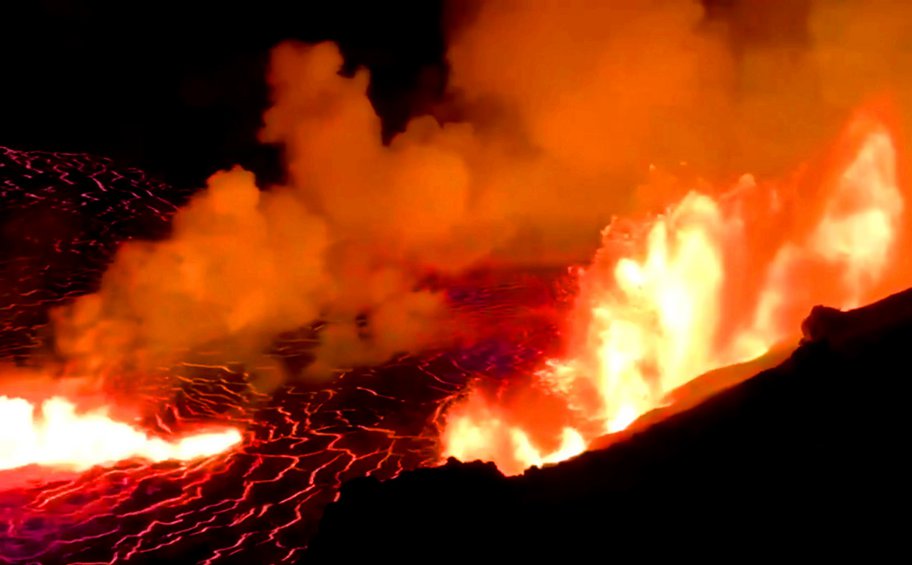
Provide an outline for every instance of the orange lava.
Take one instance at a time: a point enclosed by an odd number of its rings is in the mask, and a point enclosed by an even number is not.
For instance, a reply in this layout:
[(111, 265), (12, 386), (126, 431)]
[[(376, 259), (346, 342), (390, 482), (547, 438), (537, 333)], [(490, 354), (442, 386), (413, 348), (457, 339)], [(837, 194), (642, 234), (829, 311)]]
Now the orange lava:
[(442, 436), (443, 454), (465, 460), (493, 460), (504, 473), (515, 474), (531, 466), (560, 461), (581, 453), (594, 438), (625, 429), (642, 414), (670, 403), (669, 393), (707, 371), (760, 357), (778, 342), (791, 338), (812, 306), (820, 302), (848, 309), (883, 294), (893, 272), (891, 258), (899, 249), (905, 202), (898, 179), (896, 151), (889, 129), (871, 115), (858, 114), (820, 168), (804, 169), (786, 182), (763, 185), (747, 175), (726, 192), (693, 186), (667, 213), (639, 222), (615, 222), (603, 231), (603, 244), (590, 266), (578, 272), (579, 290), (568, 323), (564, 355), (547, 361), (532, 379), (527, 379), (516, 389), (494, 395), (477, 388), (450, 409)]
[(167, 460), (189, 460), (218, 454), (239, 443), (242, 438), (238, 429), (226, 428), (196, 433), (172, 440), (153, 437), (130, 424), (111, 419), (104, 408), (80, 412), (73, 403), (62, 397), (51, 397), (37, 406), (22, 398), (0, 396), (0, 471), (35, 465), (78, 471), (98, 465), (134, 458), (139, 458), (155, 462)]

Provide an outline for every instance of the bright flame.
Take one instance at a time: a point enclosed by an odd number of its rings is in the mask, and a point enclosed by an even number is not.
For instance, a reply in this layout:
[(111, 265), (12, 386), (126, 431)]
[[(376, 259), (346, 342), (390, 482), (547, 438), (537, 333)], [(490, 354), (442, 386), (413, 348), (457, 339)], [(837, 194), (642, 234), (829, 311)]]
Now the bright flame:
[[(754, 359), (794, 333), (811, 307), (821, 301), (849, 309), (870, 298), (887, 273), (905, 207), (897, 180), (895, 151), (888, 130), (878, 122), (860, 117), (851, 124), (844, 140), (850, 155), (834, 168), (836, 174), (822, 177), (810, 201), (800, 177), (786, 186), (758, 186), (749, 175), (717, 198), (703, 191), (691, 191), (664, 215), (639, 224), (614, 223), (603, 231), (603, 245), (590, 266), (579, 273), (579, 292), (571, 315), (566, 357), (548, 360), (536, 379), (521, 386), (538, 387), (559, 400), (560, 413), (532, 413), (520, 403), (504, 405), (484, 399), (479, 390), (471, 390), (467, 398), (450, 409), (442, 439), (444, 454), (463, 459), (493, 459), (505, 473), (517, 473), (530, 466), (562, 460), (584, 451), (588, 443), (600, 435), (622, 431), (643, 414), (666, 403), (668, 392), (713, 369)], [(803, 190), (800, 204), (794, 195)]]
[(104, 408), (79, 414), (74, 404), (60, 396), (47, 399), (38, 408), (23, 398), (0, 396), (0, 470), (12, 469), (32, 464), (76, 470), (82, 470), (97, 465), (133, 458), (140, 458), (155, 462), (167, 460), (187, 460), (215, 455), (228, 449), (241, 441), (241, 433), (236, 429), (230, 428), (191, 435), (172, 441), (152, 437), (128, 424), (110, 419)]

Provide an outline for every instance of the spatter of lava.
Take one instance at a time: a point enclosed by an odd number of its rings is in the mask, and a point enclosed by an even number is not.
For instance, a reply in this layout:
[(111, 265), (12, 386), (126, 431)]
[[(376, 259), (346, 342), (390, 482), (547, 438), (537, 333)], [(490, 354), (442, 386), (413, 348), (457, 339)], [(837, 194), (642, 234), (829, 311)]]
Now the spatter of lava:
[(810, 163), (780, 182), (758, 182), (748, 174), (728, 189), (688, 186), (686, 194), (664, 214), (636, 221), (617, 221), (603, 231), (603, 244), (589, 267), (579, 270), (579, 291), (565, 331), (566, 354), (551, 360), (516, 389), (499, 392), (495, 398), (479, 386), (449, 411), (443, 452), (463, 460), (493, 460), (502, 471), (516, 475), (531, 466), (563, 461), (630, 428), (642, 416), (678, 405), (687, 387), (701, 375), (770, 356), (778, 345), (798, 342), (791, 337), (815, 303), (849, 310), (907, 287), (910, 275), (906, 260), (909, 188), (903, 184), (894, 134), (875, 109), (860, 109), (819, 163)]
[[(21, 482), (29, 470), (15, 469), (17, 482), (0, 481), (0, 560), (7, 562), (157, 562), (170, 559), (182, 562), (290, 562), (298, 560), (327, 503), (335, 499), (342, 483), (357, 476), (394, 477), (403, 470), (438, 462), (438, 428), (443, 407), (472, 379), (506, 377), (525, 367), (531, 368), (554, 340), (554, 325), (546, 310), (554, 301), (550, 274), (505, 275), (495, 280), (474, 281), (448, 291), (454, 305), (489, 331), (468, 350), (400, 358), (378, 369), (348, 371), (324, 386), (289, 383), (269, 396), (255, 391), (246, 372), (222, 364), (225, 353), (211, 352), (212, 364), (184, 364), (171, 368), (171, 378), (140, 390), (148, 405), (160, 407), (142, 423), (151, 433), (163, 435), (204, 422), (246, 430), (242, 446), (216, 457), (188, 462), (144, 463), (132, 460), (69, 475), (35, 473), (30, 482)], [(0, 249), (0, 362), (28, 364), (38, 350), (49, 307), (93, 289), (118, 243), (130, 237), (153, 237), (166, 233), (169, 215), (189, 196), (134, 170), (117, 168), (109, 161), (83, 155), (17, 151), (0, 148), (0, 227), (10, 245)], [(313, 342), (308, 332), (283, 337), (275, 347), (275, 355), (292, 360), (304, 355)]]

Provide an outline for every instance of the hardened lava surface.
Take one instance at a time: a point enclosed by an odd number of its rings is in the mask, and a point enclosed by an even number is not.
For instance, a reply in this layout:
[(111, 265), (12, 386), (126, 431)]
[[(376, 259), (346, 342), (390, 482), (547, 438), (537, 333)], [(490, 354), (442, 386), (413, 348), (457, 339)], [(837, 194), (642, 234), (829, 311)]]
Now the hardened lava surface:
[[(555, 331), (549, 311), (555, 299), (552, 274), (510, 273), (479, 276), (446, 285), (449, 299), (461, 318), (479, 329), (463, 347), (394, 359), (381, 367), (345, 370), (323, 383), (287, 382), (268, 395), (250, 384), (257, 370), (222, 364), (219, 351), (206, 353), (212, 363), (180, 364), (144, 392), (156, 408), (145, 421), (150, 430), (163, 435), (203, 422), (236, 425), (245, 431), (242, 445), (210, 459), (186, 463), (149, 464), (134, 460), (73, 474), (39, 472), (25, 481), (0, 482), (0, 560), (10, 563), (147, 563), (165, 561), (211, 563), (285, 563), (299, 561), (326, 505), (337, 497), (341, 483), (356, 477), (393, 478), (404, 470), (438, 464), (438, 428), (443, 409), (474, 380), (507, 378), (533, 366), (553, 341)], [(93, 290), (118, 243), (131, 237), (161, 237), (167, 234), (169, 216), (190, 195), (133, 170), (119, 169), (110, 161), (84, 155), (0, 150), (0, 234), (0, 363), (30, 364), (40, 354), (48, 307)], [(280, 338), (272, 354), (290, 361), (301, 358), (312, 344), (312, 332), (302, 331)]]
[(8, 359), (28, 354), (37, 344), (35, 338), (45, 323), (49, 306), (94, 289), (111, 255), (121, 241), (138, 236), (157, 237), (167, 234), (168, 220), (177, 206), (186, 201), (190, 191), (180, 191), (148, 177), (140, 170), (115, 167), (110, 160), (86, 155), (14, 150), (0, 147), (0, 358)]

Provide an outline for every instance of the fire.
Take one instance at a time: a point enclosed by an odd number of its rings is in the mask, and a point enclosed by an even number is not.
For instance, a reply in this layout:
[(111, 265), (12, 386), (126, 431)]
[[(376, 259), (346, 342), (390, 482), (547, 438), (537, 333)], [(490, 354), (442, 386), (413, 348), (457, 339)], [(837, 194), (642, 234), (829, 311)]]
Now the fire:
[[(580, 454), (596, 437), (624, 430), (640, 416), (669, 402), (668, 393), (706, 372), (759, 357), (777, 343), (792, 336), (811, 307), (823, 301), (846, 309), (872, 297), (888, 273), (891, 253), (895, 253), (905, 203), (897, 179), (895, 148), (888, 129), (872, 118), (860, 116), (853, 121), (839, 145), (835, 164), (821, 177), (800, 176), (780, 185), (760, 185), (746, 175), (730, 190), (716, 194), (706, 189), (692, 190), (664, 214), (639, 223), (614, 222), (603, 231), (603, 244), (589, 268), (578, 270), (579, 292), (570, 315), (565, 356), (548, 360), (533, 378), (520, 385), (550, 397), (547, 409), (491, 400), (478, 388), (450, 409), (442, 439), (444, 455), (465, 459), (494, 460), (504, 473), (517, 473), (530, 466), (559, 461)], [(794, 195), (802, 191), (801, 206)]]
[(237, 429), (229, 428), (193, 434), (171, 441), (153, 437), (129, 424), (111, 419), (103, 407), (80, 414), (73, 403), (62, 397), (51, 397), (37, 406), (23, 398), (0, 396), (0, 470), (8, 470), (33, 464), (77, 471), (97, 465), (133, 458), (140, 458), (155, 462), (167, 460), (189, 460), (221, 453), (241, 441), (241, 434)]

